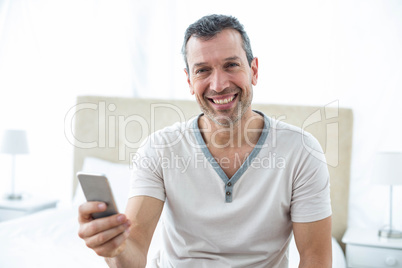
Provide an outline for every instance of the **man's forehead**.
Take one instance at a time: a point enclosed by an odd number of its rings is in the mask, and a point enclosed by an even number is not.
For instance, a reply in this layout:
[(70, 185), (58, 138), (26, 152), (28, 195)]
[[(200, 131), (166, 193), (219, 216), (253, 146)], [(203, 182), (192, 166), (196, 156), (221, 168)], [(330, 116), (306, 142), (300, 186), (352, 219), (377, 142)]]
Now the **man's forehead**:
[(233, 29), (226, 29), (211, 38), (205, 39), (206, 38), (191, 36), (187, 44), (187, 57), (189, 61), (199, 59), (196, 61), (206, 58), (215, 56), (223, 59), (231, 57), (239, 57), (245, 56), (245, 52), (242, 45), (242, 40), (241, 36), (239, 32)]

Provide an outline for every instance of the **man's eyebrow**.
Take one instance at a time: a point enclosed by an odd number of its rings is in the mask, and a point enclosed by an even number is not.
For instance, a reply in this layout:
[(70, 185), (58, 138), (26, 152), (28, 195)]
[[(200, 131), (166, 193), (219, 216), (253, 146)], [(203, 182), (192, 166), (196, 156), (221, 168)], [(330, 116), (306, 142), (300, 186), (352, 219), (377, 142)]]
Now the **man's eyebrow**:
[[(240, 57), (236, 56), (230, 56), (232, 57), (225, 58), (224, 61), (233, 61), (240, 60)], [(196, 63), (193, 65), (193, 69), (194, 68), (201, 66), (207, 65), (207, 62), (198, 62), (200, 63)]]
[(199, 67), (204, 66), (208, 63), (204, 62), (198, 62), (200, 63), (196, 63), (191, 66), (190, 71), (193, 72)]
[[(193, 70), (198, 67), (207, 65), (209, 63), (205, 62), (196, 62), (198, 63), (194, 63), (194, 65), (192, 67)], [(236, 61), (241, 60), (240, 57), (236, 56), (231, 56), (233, 57), (228, 57), (223, 60), (225, 61)]]
[(208, 64), (205, 62), (198, 62), (200, 63), (196, 63), (193, 65), (193, 69), (194, 68)]

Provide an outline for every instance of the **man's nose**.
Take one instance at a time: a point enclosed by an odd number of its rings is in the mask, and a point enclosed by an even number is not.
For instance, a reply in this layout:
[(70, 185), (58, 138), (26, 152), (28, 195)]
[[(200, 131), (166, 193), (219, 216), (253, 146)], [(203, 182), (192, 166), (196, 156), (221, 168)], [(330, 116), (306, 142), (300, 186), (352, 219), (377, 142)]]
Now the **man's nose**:
[(213, 74), (211, 76), (210, 85), (210, 89), (216, 91), (216, 92), (220, 92), (229, 87), (230, 85), (229, 81), (228, 76), (223, 70), (214, 70)]

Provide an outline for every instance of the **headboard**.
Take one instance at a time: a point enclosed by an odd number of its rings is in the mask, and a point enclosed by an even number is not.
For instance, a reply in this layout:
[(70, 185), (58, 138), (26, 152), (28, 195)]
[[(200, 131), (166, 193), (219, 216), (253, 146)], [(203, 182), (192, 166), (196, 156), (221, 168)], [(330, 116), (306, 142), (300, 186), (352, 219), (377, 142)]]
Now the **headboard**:
[[(89, 156), (120, 163), (130, 163), (130, 157), (139, 146), (140, 142), (152, 132), (179, 121), (187, 120), (201, 112), (196, 101), (166, 100), (90, 96), (78, 96), (75, 111), (70, 112), (71, 120), (75, 120), (75, 126), (72, 135), (75, 144), (74, 151), (74, 166), (73, 189), (76, 189), (77, 181), (75, 174), (82, 169), (84, 159)], [(251, 108), (264, 112), (266, 115), (299, 127), (313, 134), (319, 141), (325, 153), (328, 164), (331, 179), (331, 200), (333, 212), (332, 219), (332, 234), (342, 246), (341, 239), (347, 227), (348, 205), (353, 119), (352, 109), (338, 108), (336, 103), (322, 107), (281, 105), (275, 104), (253, 104)]]

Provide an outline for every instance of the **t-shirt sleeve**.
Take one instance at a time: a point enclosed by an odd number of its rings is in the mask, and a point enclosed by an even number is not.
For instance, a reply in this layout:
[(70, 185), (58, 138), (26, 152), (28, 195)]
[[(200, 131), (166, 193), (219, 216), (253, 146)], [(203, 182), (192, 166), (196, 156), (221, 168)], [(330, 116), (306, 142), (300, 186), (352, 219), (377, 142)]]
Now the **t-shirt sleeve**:
[(132, 158), (132, 170), (130, 186), (129, 193), (129, 198), (136, 196), (148, 196), (156, 198), (165, 201), (166, 195), (165, 190), (162, 170), (161, 163), (161, 157), (157, 149), (152, 145), (150, 137), (148, 137), (137, 151)]
[(305, 134), (303, 137), (303, 145), (300, 154), (299, 162), (296, 167), (292, 193), (291, 208), (291, 218), (293, 222), (311, 222), (320, 220), (330, 216), (332, 213), (330, 195), (330, 181), (328, 169), (324, 154), (320, 145), (316, 139), (310, 134)]

